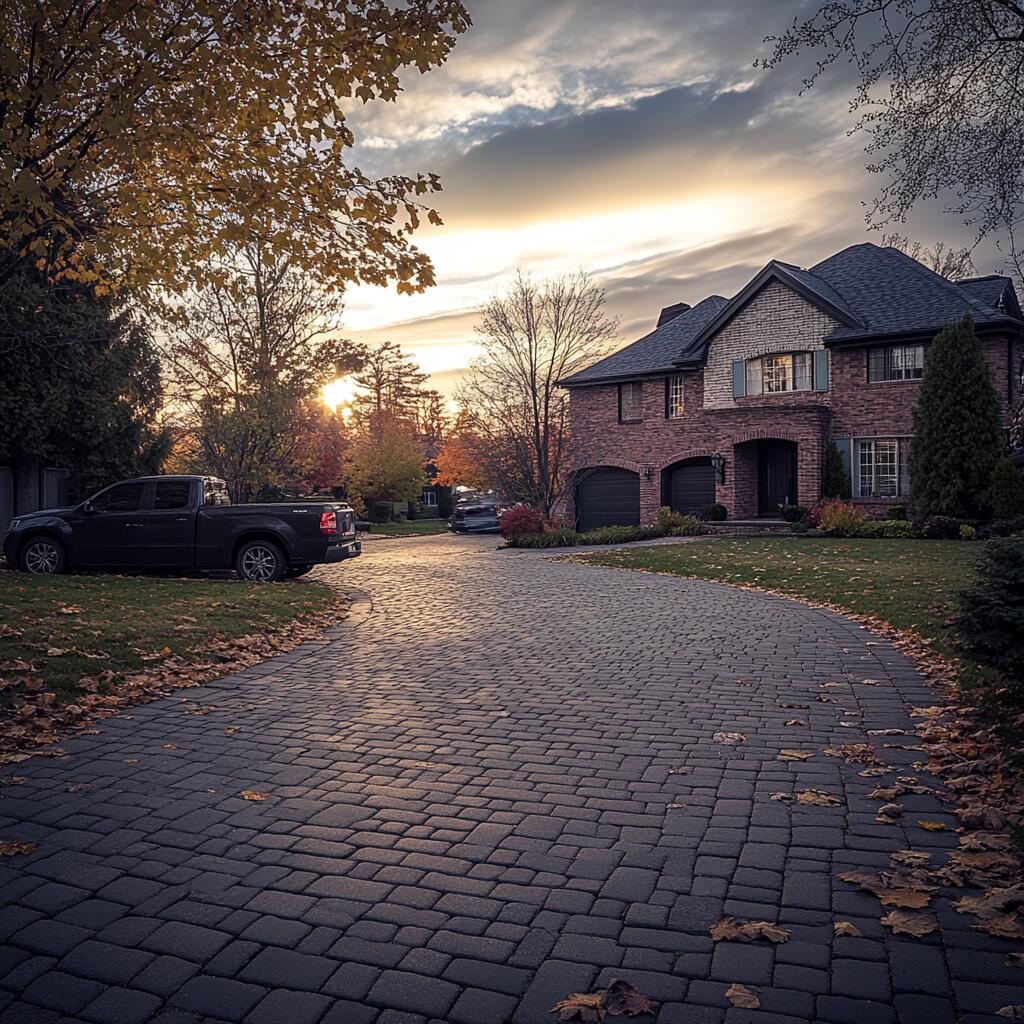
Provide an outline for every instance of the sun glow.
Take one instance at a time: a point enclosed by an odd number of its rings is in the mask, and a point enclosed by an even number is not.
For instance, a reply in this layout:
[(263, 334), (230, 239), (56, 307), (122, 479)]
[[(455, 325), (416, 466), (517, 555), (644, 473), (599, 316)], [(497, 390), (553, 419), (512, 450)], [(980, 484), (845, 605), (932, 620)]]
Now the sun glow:
[(356, 394), (357, 387), (353, 378), (347, 376), (336, 379), (325, 385), (322, 391), (322, 398), (324, 402), (333, 412), (337, 412), (340, 408), (343, 416), (351, 415), (351, 405)]

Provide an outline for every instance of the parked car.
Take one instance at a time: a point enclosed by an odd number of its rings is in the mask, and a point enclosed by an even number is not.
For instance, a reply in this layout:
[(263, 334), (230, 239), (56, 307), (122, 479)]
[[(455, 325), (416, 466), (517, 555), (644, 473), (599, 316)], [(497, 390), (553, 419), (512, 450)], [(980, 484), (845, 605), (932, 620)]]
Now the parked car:
[(355, 513), (349, 505), (337, 501), (231, 505), (225, 481), (206, 476), (160, 476), (136, 478), (113, 484), (77, 506), (39, 511), (15, 517), (3, 539), (3, 551), (10, 566), (34, 574), (57, 574), (71, 569), (172, 570), (195, 571), (235, 569), (244, 579), (263, 583), (302, 575), (318, 563), (339, 561), (360, 555), (362, 545), (356, 540)]
[(451, 518), (450, 523), (452, 530), (459, 533), (497, 533), (500, 529), (501, 506), (496, 501), (484, 501), (459, 503)]

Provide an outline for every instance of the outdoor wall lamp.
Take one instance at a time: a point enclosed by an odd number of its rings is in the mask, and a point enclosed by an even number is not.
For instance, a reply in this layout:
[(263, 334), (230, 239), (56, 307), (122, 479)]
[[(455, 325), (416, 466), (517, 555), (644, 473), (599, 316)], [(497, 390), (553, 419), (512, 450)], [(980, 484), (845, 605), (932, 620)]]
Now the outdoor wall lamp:
[(653, 474), (653, 467), (647, 466), (644, 470), (644, 476), (646, 480), (651, 481)]
[(725, 480), (725, 472), (726, 460), (720, 452), (716, 451), (710, 456), (710, 461), (711, 465), (718, 477), (718, 482), (724, 484)]

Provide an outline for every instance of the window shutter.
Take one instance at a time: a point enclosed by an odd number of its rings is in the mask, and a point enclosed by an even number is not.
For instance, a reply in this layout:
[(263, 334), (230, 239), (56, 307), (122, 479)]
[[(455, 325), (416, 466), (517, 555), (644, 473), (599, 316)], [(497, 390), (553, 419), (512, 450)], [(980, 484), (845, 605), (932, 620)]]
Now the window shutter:
[(813, 351), (813, 390), (821, 392), (828, 390), (828, 351), (823, 349)]
[(734, 360), (732, 363), (732, 375), (733, 397), (736, 398), (745, 396), (745, 364), (743, 360)]

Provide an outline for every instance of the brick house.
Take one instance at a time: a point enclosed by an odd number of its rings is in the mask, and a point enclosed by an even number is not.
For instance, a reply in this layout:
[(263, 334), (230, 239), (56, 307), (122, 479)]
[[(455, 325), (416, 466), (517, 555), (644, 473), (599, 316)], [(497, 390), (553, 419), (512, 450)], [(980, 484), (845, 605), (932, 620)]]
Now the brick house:
[(1018, 393), (1024, 346), (1024, 322), (1010, 279), (991, 275), (952, 283), (900, 251), (867, 243), (846, 248), (808, 270), (772, 260), (731, 300), (714, 294), (691, 307), (683, 302), (664, 309), (652, 333), (560, 383), (570, 391), (569, 410), (573, 444), (565, 512), (582, 529), (606, 524), (649, 522), (662, 504), (690, 514), (715, 501), (725, 505), (731, 518), (777, 517), (779, 504), (813, 505), (819, 500), (827, 445), (834, 441), (851, 476), (853, 499), (875, 515), (909, 499), (908, 457), (913, 409), (930, 341), (947, 323), (969, 314), (979, 335), (1006, 417)]

